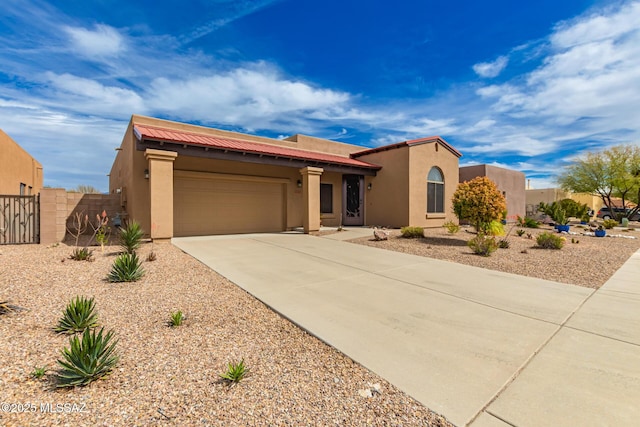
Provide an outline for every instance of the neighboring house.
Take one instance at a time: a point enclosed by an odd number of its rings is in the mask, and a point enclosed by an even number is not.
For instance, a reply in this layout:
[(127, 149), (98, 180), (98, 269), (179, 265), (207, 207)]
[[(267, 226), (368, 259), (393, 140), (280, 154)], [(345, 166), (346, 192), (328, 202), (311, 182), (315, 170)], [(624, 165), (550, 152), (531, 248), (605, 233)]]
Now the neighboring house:
[(459, 172), (459, 181), (464, 182), (480, 176), (485, 176), (494, 182), (505, 197), (507, 206), (507, 217), (512, 218), (519, 216), (524, 217), (526, 213), (525, 178), (525, 174), (521, 172), (517, 171), (484, 164), (460, 167)]
[(279, 140), (133, 115), (110, 173), (110, 193), (120, 193), (122, 206), (130, 218), (138, 221), (156, 239), (166, 239), (177, 236), (261, 232), (278, 232), (303, 227), (305, 232), (317, 231), (320, 226), (357, 225), (438, 227), (448, 220), (455, 220), (449, 201), (458, 183), (458, 159), (462, 155), (439, 137), (424, 138), (372, 149), (301, 135)]
[[(573, 193), (556, 188), (547, 188), (545, 189), (526, 189), (526, 195), (527, 215), (534, 215), (537, 213), (537, 209), (540, 203), (550, 204), (554, 202), (569, 198), (581, 204), (586, 204), (595, 214), (604, 204), (600, 197), (585, 193)], [(621, 205), (621, 199), (617, 198), (612, 198), (612, 202), (617, 206)]]
[(0, 194), (7, 195), (27, 195), (38, 194), (43, 185), (43, 169), (41, 164), (22, 148), (10, 137), (5, 132), (0, 129)]

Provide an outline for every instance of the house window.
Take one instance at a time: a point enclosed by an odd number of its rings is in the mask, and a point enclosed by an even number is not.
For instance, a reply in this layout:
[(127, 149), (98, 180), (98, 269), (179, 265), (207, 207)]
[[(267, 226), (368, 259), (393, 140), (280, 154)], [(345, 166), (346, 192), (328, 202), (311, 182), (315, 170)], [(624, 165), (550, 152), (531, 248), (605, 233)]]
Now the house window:
[(26, 184), (22, 183), (20, 183), (20, 194), (19, 192), (20, 196), (26, 195), (25, 194)]
[(328, 214), (333, 213), (333, 184), (328, 184), (320, 183), (320, 209), (322, 214)]
[(444, 180), (443, 175), (440, 169), (436, 167), (432, 167), (428, 174), (427, 181), (427, 213), (444, 213)]

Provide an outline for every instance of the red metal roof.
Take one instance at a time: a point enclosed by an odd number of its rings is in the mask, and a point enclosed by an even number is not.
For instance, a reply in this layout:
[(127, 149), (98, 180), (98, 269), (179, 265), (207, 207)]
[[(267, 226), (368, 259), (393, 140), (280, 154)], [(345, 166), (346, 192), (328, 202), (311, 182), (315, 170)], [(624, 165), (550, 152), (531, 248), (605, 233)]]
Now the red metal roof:
[(446, 142), (445, 140), (438, 136), (431, 136), (428, 137), (405, 141), (388, 145), (373, 148), (359, 152), (351, 154), (351, 157), (357, 157), (378, 152), (386, 151), (406, 146), (418, 145), (430, 142), (437, 142), (441, 144), (458, 157), (462, 157), (462, 154)]
[(355, 159), (340, 156), (285, 147), (216, 136), (139, 124), (134, 124), (134, 131), (140, 140), (155, 140), (208, 147), (223, 150), (261, 154), (270, 156), (306, 160), (314, 162), (336, 164), (369, 169), (380, 170), (380, 166)]

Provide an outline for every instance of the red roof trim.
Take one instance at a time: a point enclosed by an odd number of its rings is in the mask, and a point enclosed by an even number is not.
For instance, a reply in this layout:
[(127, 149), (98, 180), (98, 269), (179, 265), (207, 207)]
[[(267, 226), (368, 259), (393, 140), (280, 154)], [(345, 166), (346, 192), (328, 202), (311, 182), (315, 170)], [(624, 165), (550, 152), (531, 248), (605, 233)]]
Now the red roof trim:
[(462, 157), (462, 154), (450, 145), (439, 136), (432, 136), (411, 140), (405, 141), (388, 145), (377, 147), (362, 151), (350, 154), (352, 158), (353, 158), (365, 155), (399, 148), (407, 146), (408, 147), (416, 145), (420, 145), (425, 143), (434, 142), (438, 142), (458, 157)]
[(336, 164), (368, 169), (379, 170), (381, 166), (376, 165), (352, 158), (279, 146), (224, 137), (196, 133), (187, 131), (163, 128), (141, 124), (134, 124), (134, 133), (139, 140), (155, 140), (214, 148), (215, 149), (249, 153), (311, 161), (322, 163)]

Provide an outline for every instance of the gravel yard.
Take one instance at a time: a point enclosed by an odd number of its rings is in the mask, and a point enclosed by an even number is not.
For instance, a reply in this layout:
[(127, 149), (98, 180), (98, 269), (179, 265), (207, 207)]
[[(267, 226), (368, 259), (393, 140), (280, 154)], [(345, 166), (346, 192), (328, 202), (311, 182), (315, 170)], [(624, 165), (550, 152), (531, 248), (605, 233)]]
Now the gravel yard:
[[(55, 247), (32, 245), (0, 247), (0, 301), (6, 300), (27, 310), (0, 316), (0, 404), (15, 404), (12, 409), (30, 411), (23, 413), (0, 412), (0, 426), (46, 426), (81, 425), (109, 426), (268, 425), (338, 425), (343, 426), (392, 425), (451, 426), (448, 422), (374, 374), (279, 316), (245, 292), (170, 244), (155, 245), (156, 261), (143, 263), (147, 274), (137, 283), (112, 284), (104, 281), (118, 249), (108, 246), (104, 254), (96, 247), (94, 263), (68, 260), (72, 247), (62, 244)], [(52, 332), (65, 307), (77, 295), (95, 297), (100, 325), (117, 332), (120, 363), (111, 375), (86, 387), (65, 390), (53, 388), (56, 362), (63, 347), (68, 345), (68, 337)], [(250, 369), (248, 377), (233, 388), (218, 380), (228, 362), (243, 359)], [(181, 327), (167, 327), (170, 313), (181, 309), (188, 319)], [(43, 380), (30, 379), (33, 368), (45, 365), (50, 369)], [(363, 398), (363, 391), (380, 384), (382, 393)], [(152, 247), (146, 243), (139, 252), (144, 260)], [(54, 413), (57, 404), (70, 404), (62, 412)], [(41, 405), (52, 404), (53, 411), (41, 412)]]
[[(474, 255), (466, 242), (475, 236), (468, 227), (455, 234), (450, 234), (443, 228), (425, 229), (425, 238), (411, 239), (401, 238), (399, 230), (388, 230), (390, 235), (387, 241), (376, 241), (371, 237), (350, 240), (350, 242), (396, 251), (511, 273), (593, 288), (599, 288), (615, 273), (634, 252), (640, 249), (640, 230), (625, 231), (621, 229), (607, 230), (607, 234), (637, 237), (636, 238), (608, 237), (601, 238), (581, 235), (565, 235), (566, 242), (562, 250), (536, 249), (536, 236), (543, 231), (552, 231), (551, 226), (538, 229), (523, 229), (532, 236), (530, 240), (526, 234), (521, 237), (516, 235), (517, 226), (508, 237), (509, 249), (498, 249), (489, 257)], [(571, 232), (584, 232), (585, 230), (572, 226)]]

